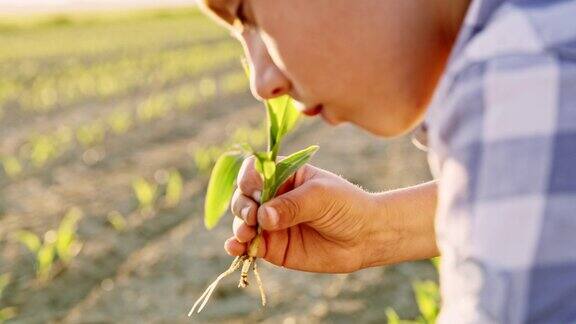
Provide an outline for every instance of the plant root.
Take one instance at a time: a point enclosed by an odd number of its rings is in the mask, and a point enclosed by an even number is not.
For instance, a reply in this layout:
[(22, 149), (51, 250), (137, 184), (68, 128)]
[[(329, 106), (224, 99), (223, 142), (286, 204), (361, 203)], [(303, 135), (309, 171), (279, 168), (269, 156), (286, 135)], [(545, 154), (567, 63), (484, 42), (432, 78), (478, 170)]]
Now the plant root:
[(229, 268), (217, 277), (206, 289), (200, 297), (195, 303), (188, 314), (189, 318), (195, 312), (200, 313), (206, 305), (219, 282), (224, 278), (241, 268), (241, 277), (238, 286), (240, 288), (245, 288), (249, 285), (248, 278), (248, 274), (251, 269), (253, 270), (261, 297), (262, 305), (265, 306), (267, 301), (261, 278), (258, 271), (256, 253), (258, 244), (260, 240), (260, 235), (258, 235), (250, 245), (248, 253), (242, 256), (239, 256), (234, 259)]
[(247, 257), (243, 262), (242, 270), (241, 272), (241, 276), (238, 287), (241, 288), (245, 288), (249, 285), (248, 278), (248, 273), (255, 259), (254, 257)]
[(217, 277), (217, 279), (211, 284), (210, 284), (201, 296), (195, 303), (188, 314), (189, 318), (193, 314), (199, 304), (202, 302), (200, 307), (196, 313), (200, 313), (210, 298), (218, 283), (224, 278), (239, 269), (245, 259), (244, 257), (236, 257), (228, 269)]
[(265, 292), (260, 275), (259, 274), (256, 261), (254, 261), (253, 266), (253, 270), (257, 283), (260, 293), (262, 302), (262, 306), (266, 306), (266, 303), (267, 301)]

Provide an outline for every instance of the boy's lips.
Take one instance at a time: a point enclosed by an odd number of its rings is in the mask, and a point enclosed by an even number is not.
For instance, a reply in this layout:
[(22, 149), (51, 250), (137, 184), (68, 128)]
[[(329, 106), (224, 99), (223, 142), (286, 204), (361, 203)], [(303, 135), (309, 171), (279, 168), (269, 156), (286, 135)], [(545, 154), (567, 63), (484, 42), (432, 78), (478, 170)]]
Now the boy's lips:
[(308, 107), (303, 110), (302, 109), (302, 113), (310, 117), (315, 116), (321, 113), (322, 109), (322, 105), (317, 105), (313, 107)]
[(303, 114), (310, 117), (321, 115), (324, 120), (329, 124), (334, 126), (340, 123), (336, 120), (327, 114), (327, 111), (325, 111), (323, 104), (319, 104), (314, 106), (306, 106), (305, 104), (295, 100), (295, 104), (297, 109)]

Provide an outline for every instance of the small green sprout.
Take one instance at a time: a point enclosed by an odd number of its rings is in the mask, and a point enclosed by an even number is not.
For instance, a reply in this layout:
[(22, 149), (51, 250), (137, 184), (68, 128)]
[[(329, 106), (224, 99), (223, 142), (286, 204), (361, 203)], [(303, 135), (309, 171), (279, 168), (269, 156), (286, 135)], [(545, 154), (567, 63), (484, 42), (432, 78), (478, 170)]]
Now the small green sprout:
[(17, 157), (13, 156), (5, 156), (0, 159), (5, 172), (8, 177), (13, 178), (14, 178), (18, 176), (22, 173), (23, 169), (21, 164)]
[(218, 158), (222, 155), (222, 149), (218, 147), (214, 146), (207, 147), (197, 147), (190, 153), (194, 161), (195, 165), (199, 172), (203, 174), (207, 174), (213, 166)]
[(84, 148), (88, 148), (101, 143), (104, 139), (106, 135), (106, 129), (102, 121), (97, 120), (93, 122), (86, 124), (80, 127), (76, 130), (76, 137), (78, 141)]
[[(267, 132), (268, 146), (265, 152), (255, 152), (250, 145), (245, 143), (239, 144), (220, 156), (214, 167), (209, 181), (205, 203), (205, 224), (208, 229), (214, 228), (227, 210), (233, 194), (235, 181), (242, 163), (244, 159), (251, 155), (255, 156), (255, 168), (263, 180), (262, 194), (259, 203), (263, 204), (275, 196), (279, 187), (307, 162), (318, 149), (318, 146), (312, 146), (278, 161), (278, 154), (283, 139), (296, 125), (299, 115), (290, 97), (285, 96), (266, 101), (267, 115)], [(248, 287), (248, 272), (252, 269), (259, 287), (263, 306), (266, 304), (266, 298), (257, 266), (256, 259), (259, 244), (262, 239), (262, 229), (258, 227), (256, 236), (249, 246), (246, 254), (235, 258), (229, 268), (224, 272), (210, 285), (193, 306), (189, 313), (190, 317), (197, 309), (198, 313), (204, 308), (220, 280), (241, 268), (239, 287)]]
[(22, 230), (17, 233), (17, 239), (31, 251), (36, 257), (36, 276), (41, 283), (49, 280), (51, 276), (51, 271), (55, 262), (60, 260), (64, 266), (67, 266), (76, 255), (80, 252), (82, 245), (77, 239), (76, 233), (78, 220), (82, 217), (82, 212), (77, 208), (71, 208), (62, 220), (57, 230), (50, 230), (45, 233), (43, 240), (37, 235), (29, 231)]
[[(399, 315), (391, 308), (386, 309), (387, 322), (391, 324), (431, 324), (435, 323), (440, 311), (440, 291), (437, 283), (429, 280), (417, 281), (413, 283), (413, 290), (420, 314), (415, 321), (405, 320), (400, 319)], [(430, 260), (437, 270), (439, 266), (440, 258), (437, 257)]]
[(133, 125), (133, 120), (132, 116), (129, 112), (121, 110), (117, 110), (110, 115), (107, 120), (108, 126), (115, 135), (121, 135), (127, 132)]
[(26, 146), (29, 147), (29, 158), (32, 163), (36, 168), (40, 168), (44, 166), (47, 162), (53, 159), (58, 156), (59, 152), (59, 147), (57, 142), (52, 136), (44, 135), (37, 135), (32, 137), (29, 141)]
[(165, 199), (165, 203), (168, 208), (174, 208), (180, 203), (182, 195), (183, 187), (183, 180), (181, 174), (176, 170), (171, 170), (169, 173), (168, 179), (166, 187)]
[(149, 212), (153, 210), (157, 197), (158, 185), (152, 182), (149, 182), (141, 177), (133, 181), (132, 185), (134, 193), (139, 204), (140, 211), (145, 212)]
[(108, 213), (107, 218), (107, 219), (110, 224), (115, 230), (119, 232), (123, 232), (126, 228), (127, 227), (127, 223), (126, 219), (120, 212), (116, 211), (112, 211)]

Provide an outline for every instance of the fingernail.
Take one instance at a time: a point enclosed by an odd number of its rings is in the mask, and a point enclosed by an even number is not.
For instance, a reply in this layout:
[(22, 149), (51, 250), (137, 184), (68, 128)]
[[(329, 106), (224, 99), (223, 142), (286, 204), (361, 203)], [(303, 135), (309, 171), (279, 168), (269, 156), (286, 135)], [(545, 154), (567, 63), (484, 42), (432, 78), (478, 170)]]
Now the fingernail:
[(250, 211), (250, 206), (247, 206), (241, 209), (241, 217), (245, 220), (243, 221), (247, 221), (248, 215)]
[(275, 208), (267, 206), (268, 207), (265, 207), (266, 214), (268, 218), (269, 225), (272, 227), (276, 227), (278, 225), (279, 221), (279, 217), (277, 212)]
[(255, 201), (259, 203), (260, 201), (261, 195), (261, 191), (255, 191), (252, 196), (253, 197)]

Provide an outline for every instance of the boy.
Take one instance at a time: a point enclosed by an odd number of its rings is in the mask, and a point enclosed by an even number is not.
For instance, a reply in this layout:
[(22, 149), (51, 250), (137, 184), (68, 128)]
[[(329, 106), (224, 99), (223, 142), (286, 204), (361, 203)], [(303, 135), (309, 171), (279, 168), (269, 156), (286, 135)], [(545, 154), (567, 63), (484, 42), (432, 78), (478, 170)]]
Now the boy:
[(310, 116), (320, 115), (332, 126), (347, 121), (381, 137), (398, 136), (416, 128), (428, 138), (429, 162), (437, 181), (410, 188), (375, 194), (367, 193), (334, 174), (307, 164), (285, 185), (277, 197), (260, 207), (256, 203), (261, 184), (250, 159), (244, 163), (233, 200), (234, 235), (224, 246), (231, 255), (243, 254), (259, 223), (265, 230), (265, 239), (260, 249), (261, 257), (274, 264), (294, 269), (318, 272), (350, 272), (367, 267), (441, 256), (442, 323), (511, 323), (532, 322), (563, 323), (576, 321), (576, 138), (576, 1), (546, 0), (412, 0), (392, 1), (360, 0), (205, 0), (202, 7), (232, 30), (243, 45), (252, 69), (251, 87), (255, 96), (264, 100), (289, 93), (298, 102), (303, 113)]

